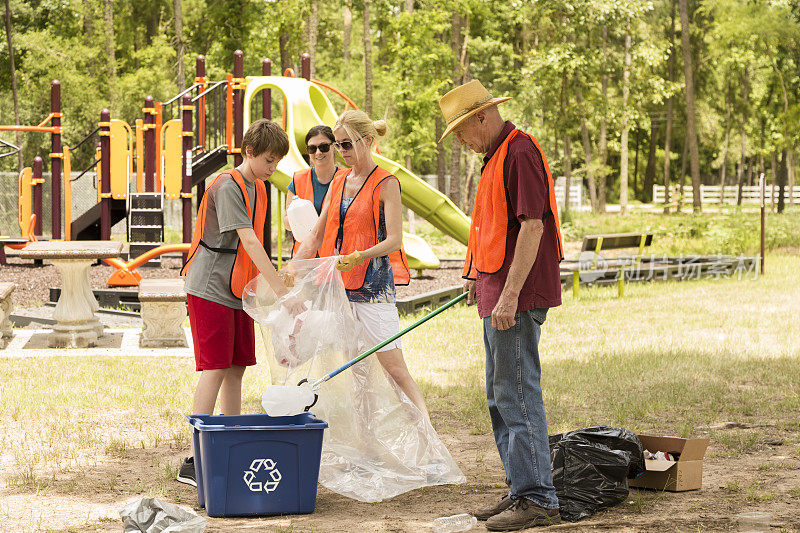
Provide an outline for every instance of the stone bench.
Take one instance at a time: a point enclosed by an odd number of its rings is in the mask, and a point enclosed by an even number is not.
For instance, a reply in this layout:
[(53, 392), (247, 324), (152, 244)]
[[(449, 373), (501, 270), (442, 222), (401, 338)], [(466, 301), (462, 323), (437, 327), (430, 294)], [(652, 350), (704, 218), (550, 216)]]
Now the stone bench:
[(12, 329), (10, 318), (13, 307), (11, 299), (11, 295), (16, 287), (16, 283), (6, 282), (0, 282), (0, 349), (5, 348), (8, 339), (12, 338)]
[(139, 343), (140, 347), (188, 347), (186, 336), (182, 325), (187, 316), (186, 295), (184, 291), (184, 279), (144, 279), (139, 282), (139, 300), (141, 304), (141, 315), (143, 322), (142, 332)]

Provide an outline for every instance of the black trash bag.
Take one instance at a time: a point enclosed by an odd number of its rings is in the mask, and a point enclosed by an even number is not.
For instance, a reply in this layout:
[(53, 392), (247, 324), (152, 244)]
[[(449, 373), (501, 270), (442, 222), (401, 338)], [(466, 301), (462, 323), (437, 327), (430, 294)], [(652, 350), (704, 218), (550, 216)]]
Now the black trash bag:
[(628, 478), (634, 478), (645, 471), (643, 448), (637, 436), (628, 429), (601, 426), (582, 429), (549, 437), (554, 484), (559, 502), (561, 519), (574, 522), (591, 515), (598, 510), (612, 506), (625, 500), (628, 495)]

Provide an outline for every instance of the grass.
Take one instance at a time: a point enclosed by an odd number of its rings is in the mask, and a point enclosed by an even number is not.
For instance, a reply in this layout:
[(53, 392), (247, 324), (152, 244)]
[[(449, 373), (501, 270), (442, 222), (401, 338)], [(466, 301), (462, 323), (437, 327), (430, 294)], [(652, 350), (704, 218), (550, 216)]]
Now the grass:
[[(800, 339), (797, 314), (797, 296), (800, 292), (800, 254), (783, 251), (768, 256), (766, 276), (629, 285), (624, 299), (616, 299), (616, 288), (587, 288), (578, 302), (565, 292), (563, 305), (549, 311), (540, 346), (545, 402), (550, 433), (600, 424), (688, 436), (720, 422), (740, 422), (757, 428), (711, 431), (715, 455), (732, 456), (762, 449), (766, 425), (787, 434), (798, 430), (797, 413), (800, 408)], [(182, 501), (172, 482), (179, 464), (174, 457), (186, 452), (189, 434), (185, 419), (198, 377), (190, 360), (177, 358), (56, 358), (0, 359), (0, 458), (2, 482), (11, 493), (84, 495), (87, 486), (116, 494), (147, 494)], [(408, 364), (423, 389), (437, 429), (444, 434), (490, 434), (485, 398), (482, 329), (475, 309), (459, 306), (439, 316), (402, 339)], [(267, 368), (262, 363), (245, 374), (243, 412), (260, 412), (260, 397), (266, 383)], [(723, 490), (749, 502), (768, 502), (777, 498), (768, 483), (729, 481)], [(655, 243), (679, 239), (678, 227), (697, 223), (689, 214), (662, 219), (664, 231)], [(152, 472), (137, 479), (102, 474), (107, 465), (120, 462)], [(624, 231), (626, 227), (610, 225), (622, 219), (608, 216), (603, 225), (587, 218), (580, 231)], [(758, 467), (759, 479), (770, 479), (777, 466), (767, 462)], [(773, 225), (794, 228), (800, 217), (791, 213)], [(800, 455), (800, 441), (788, 434), (787, 441), (796, 457)], [(654, 502), (644, 496), (632, 504), (641, 510)], [(403, 317), (402, 327), (412, 323), (418, 316)], [(631, 215), (643, 224), (649, 215)], [(687, 249), (695, 245), (692, 237), (685, 237)], [(436, 252), (446, 258), (444, 243)], [(715, 242), (706, 232), (703, 243)], [(732, 227), (742, 221), (731, 215)], [(418, 233), (430, 230), (418, 223)], [(800, 486), (789, 493), (797, 497)]]
[[(711, 215), (643, 213), (636, 212), (620, 216), (616, 214), (599, 215), (581, 212), (571, 212), (568, 221), (562, 220), (562, 234), (565, 241), (581, 242), (585, 235), (604, 233), (642, 232), (654, 232), (653, 244), (644, 252), (656, 256), (705, 255), (757, 255), (760, 249), (760, 216), (758, 212), (731, 210), (718, 214)], [(767, 213), (765, 246), (768, 251), (800, 247), (800, 208), (793, 208), (780, 215), (772, 213)], [(463, 258), (467, 247), (444, 235), (423, 219), (417, 217), (415, 224), (415, 233), (426, 240), (439, 258)], [(578, 246), (567, 247), (568, 256), (577, 255)], [(404, 224), (404, 231), (409, 230), (407, 220)]]
[[(800, 281), (793, 276), (800, 263), (795, 255), (769, 259), (766, 276), (759, 279), (730, 279), (629, 285), (624, 299), (616, 299), (614, 289), (591, 289), (577, 302), (565, 293), (564, 305), (549, 312), (540, 347), (543, 371), (542, 380), (551, 433), (597, 423), (691, 434), (695, 428), (722, 421), (790, 423), (800, 406), (800, 375), (795, 371), (800, 350), (795, 303)], [(464, 421), (477, 432), (489, 431), (484, 399), (481, 326), (474, 309), (461, 307), (440, 316), (403, 341), (413, 375), (422, 376), (423, 389), (435, 410), (449, 412), (448, 421)], [(719, 438), (726, 449), (745, 453), (757, 446), (757, 432), (727, 433)]]
[[(616, 299), (614, 289), (590, 289), (576, 302), (565, 292), (563, 306), (549, 311), (540, 346), (543, 371), (542, 381), (551, 432), (603, 424), (689, 435), (701, 427), (724, 421), (783, 424), (790, 428), (800, 406), (800, 375), (795, 371), (800, 351), (795, 300), (800, 284), (794, 273), (800, 270), (800, 257), (787, 255), (770, 258), (767, 275), (759, 279), (733, 279), (629, 285), (625, 299)], [(91, 358), (0, 359), (0, 379), (5, 387), (0, 402), (1, 421), (7, 429), (0, 438), (4, 457), (15, 457), (17, 485), (35, 485), (29, 464), (37, 471), (70, 472), (102, 457), (127, 458), (135, 451), (161, 445), (183, 450), (189, 443), (185, 418), (197, 377), (190, 362), (179, 358), (128, 359)], [(474, 433), (490, 433), (485, 400), (482, 333), (475, 309), (461, 306), (442, 314), (404, 338), (404, 348), (410, 369), (420, 382), (439, 428), (447, 432), (465, 428)], [(726, 453), (746, 453), (759, 448), (759, 431), (716, 431), (712, 436)], [(258, 367), (245, 374), (244, 411), (260, 412), (259, 399), (265, 383), (265, 371)], [(404, 317), (404, 327), (417, 317)]]
[[(645, 253), (657, 255), (689, 255), (693, 254), (708, 255), (722, 254), (733, 255), (756, 255), (760, 249), (760, 215), (758, 211), (741, 211), (731, 209), (719, 214), (687, 214), (633, 213), (620, 216), (615, 214), (599, 215), (587, 213), (572, 213), (570, 222), (562, 223), (562, 233), (565, 240), (582, 240), (584, 234), (638, 232), (646, 231), (654, 233), (653, 244)], [(765, 225), (766, 229), (765, 248), (769, 250), (800, 246), (800, 209), (792, 208), (783, 214), (767, 213)]]

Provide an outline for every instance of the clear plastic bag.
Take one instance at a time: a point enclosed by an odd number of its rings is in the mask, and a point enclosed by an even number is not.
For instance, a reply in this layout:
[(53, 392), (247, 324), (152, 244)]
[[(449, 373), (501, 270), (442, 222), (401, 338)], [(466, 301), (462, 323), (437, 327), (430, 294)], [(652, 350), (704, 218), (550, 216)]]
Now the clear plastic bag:
[[(319, 398), (312, 410), (316, 416), (328, 422), (330, 428), (325, 432), (319, 480), (322, 485), (339, 494), (365, 502), (377, 502), (424, 486), (464, 483), (466, 479), (431, 425), (384, 370), (376, 357), (369, 357), (324, 384), (318, 392)], [(259, 361), (268, 361), (271, 384), (295, 385), (304, 378), (311, 382), (336, 369), (370, 347), (364, 342), (361, 328), (352, 313), (340, 275), (335, 269), (336, 257), (291, 262), (295, 283), (289, 294), (305, 303), (315, 325), (294, 333), (297, 317), (292, 317), (260, 275), (248, 284), (244, 292), (244, 310), (259, 323), (267, 353), (259, 355)]]

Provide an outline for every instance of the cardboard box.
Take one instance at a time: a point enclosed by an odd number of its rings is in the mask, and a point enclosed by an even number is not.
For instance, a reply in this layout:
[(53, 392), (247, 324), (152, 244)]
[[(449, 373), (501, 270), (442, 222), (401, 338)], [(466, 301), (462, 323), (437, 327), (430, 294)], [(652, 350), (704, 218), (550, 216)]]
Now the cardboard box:
[(678, 461), (645, 460), (646, 466), (646, 472), (637, 478), (629, 481), (629, 486), (678, 492), (683, 491), (700, 489), (702, 485), (702, 476), (703, 458), (710, 441), (708, 438), (684, 438), (638, 434), (644, 448), (654, 453), (658, 451), (679, 454)]

